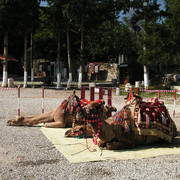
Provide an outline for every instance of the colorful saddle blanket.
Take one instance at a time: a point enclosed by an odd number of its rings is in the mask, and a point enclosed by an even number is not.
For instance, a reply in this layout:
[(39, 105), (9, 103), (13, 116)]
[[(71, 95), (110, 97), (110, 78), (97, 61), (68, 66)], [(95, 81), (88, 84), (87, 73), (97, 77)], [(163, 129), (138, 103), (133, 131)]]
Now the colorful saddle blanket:
[(80, 106), (79, 108), (79, 103), (80, 101), (79, 97), (75, 95), (70, 95), (72, 96), (69, 96), (67, 100), (64, 100), (61, 104), (61, 105), (64, 110), (63, 111), (63, 115), (66, 114), (70, 114), (75, 115), (76, 113), (77, 111), (78, 113)]
[[(165, 106), (163, 101), (158, 101), (157, 97), (156, 99), (153, 98), (146, 101), (142, 101), (142, 102), (125, 106), (122, 110), (118, 112), (113, 116), (113, 120), (117, 125), (118, 129), (124, 133), (129, 132), (127, 133), (134, 132), (138, 135), (143, 135), (148, 136), (146, 135), (151, 135), (159, 137), (164, 140), (170, 142), (171, 144), (173, 139), (176, 135), (176, 127), (173, 121), (170, 116), (168, 111)], [(131, 117), (128, 117), (127, 113), (127, 109), (130, 109), (131, 113)]]

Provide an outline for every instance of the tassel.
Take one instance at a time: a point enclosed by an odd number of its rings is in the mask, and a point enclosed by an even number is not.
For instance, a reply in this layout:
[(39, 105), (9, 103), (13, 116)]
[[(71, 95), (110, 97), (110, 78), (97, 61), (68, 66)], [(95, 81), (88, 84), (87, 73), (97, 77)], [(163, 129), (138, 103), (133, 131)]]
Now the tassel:
[(167, 124), (167, 122), (165, 117), (162, 113), (162, 124), (165, 125)]
[(117, 123), (119, 124), (121, 119), (120, 118), (119, 116), (117, 120), (119, 121)]
[(94, 132), (93, 135), (93, 139), (92, 140), (95, 145), (97, 145), (97, 141), (99, 133), (95, 134)]
[(124, 111), (124, 119), (128, 119), (127, 113)]
[(125, 132), (128, 132), (126, 133), (130, 132), (130, 129), (128, 124), (126, 120), (125, 122)]

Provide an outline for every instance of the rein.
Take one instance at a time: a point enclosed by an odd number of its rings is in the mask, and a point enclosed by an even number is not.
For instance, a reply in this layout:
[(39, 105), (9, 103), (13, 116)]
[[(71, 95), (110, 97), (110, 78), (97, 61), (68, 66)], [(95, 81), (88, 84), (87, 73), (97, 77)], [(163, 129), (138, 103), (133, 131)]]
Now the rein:
[(94, 124), (96, 123), (97, 125), (97, 132), (96, 134), (94, 130), (92, 130), (93, 132), (93, 138), (92, 140), (95, 145), (97, 145), (97, 140), (99, 136), (100, 132), (100, 129), (103, 124), (103, 122), (101, 122), (100, 115), (100, 110), (98, 110), (96, 114), (92, 112), (92, 114), (90, 111), (88, 107), (87, 106), (83, 109), (85, 109), (86, 116), (86, 120), (89, 122), (87, 123)]

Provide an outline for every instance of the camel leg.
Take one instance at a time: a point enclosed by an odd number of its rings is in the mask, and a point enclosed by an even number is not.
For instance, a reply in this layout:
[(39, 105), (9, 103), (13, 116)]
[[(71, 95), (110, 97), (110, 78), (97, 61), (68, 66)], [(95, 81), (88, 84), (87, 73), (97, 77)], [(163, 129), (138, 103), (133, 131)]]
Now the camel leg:
[(57, 121), (55, 122), (45, 123), (45, 127), (50, 128), (65, 128), (66, 126), (66, 124), (61, 122), (62, 121)]
[(49, 111), (51, 112), (48, 112), (44, 114), (32, 116), (19, 116), (16, 118), (8, 121), (7, 124), (7, 125), (12, 126), (31, 126), (36, 125), (42, 123), (49, 122), (53, 122), (53, 111)]
[(129, 149), (134, 147), (134, 143), (131, 143), (133, 144), (123, 141), (119, 142), (108, 142), (106, 145), (106, 149), (110, 150), (123, 149)]
[(101, 147), (106, 147), (106, 143), (108, 142), (100, 140), (98, 142), (98, 146)]
[(63, 110), (60, 105), (59, 108), (58, 108), (54, 111), (54, 115), (53, 116), (54, 122), (49, 122), (45, 123), (45, 127), (52, 128), (65, 128), (66, 126), (65, 117), (64, 119), (64, 114), (62, 114)]

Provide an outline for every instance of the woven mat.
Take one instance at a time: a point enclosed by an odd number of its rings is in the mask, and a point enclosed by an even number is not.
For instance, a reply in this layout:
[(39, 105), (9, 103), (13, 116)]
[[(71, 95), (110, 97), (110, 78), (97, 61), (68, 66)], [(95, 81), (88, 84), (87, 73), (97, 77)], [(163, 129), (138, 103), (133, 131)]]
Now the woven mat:
[(115, 160), (123, 160), (136, 159), (149, 158), (159, 156), (161, 155), (180, 154), (180, 135), (179, 133), (177, 138), (176, 136), (175, 142), (173, 145), (165, 144), (157, 145), (159, 144), (152, 145), (140, 146), (140, 147), (129, 150), (100, 150), (98, 146), (94, 145), (91, 138), (86, 139), (66, 138), (64, 136), (65, 132), (69, 129), (65, 128), (46, 128), (42, 127), (41, 129), (44, 134), (64, 156), (71, 163), (78, 163), (94, 161)]

